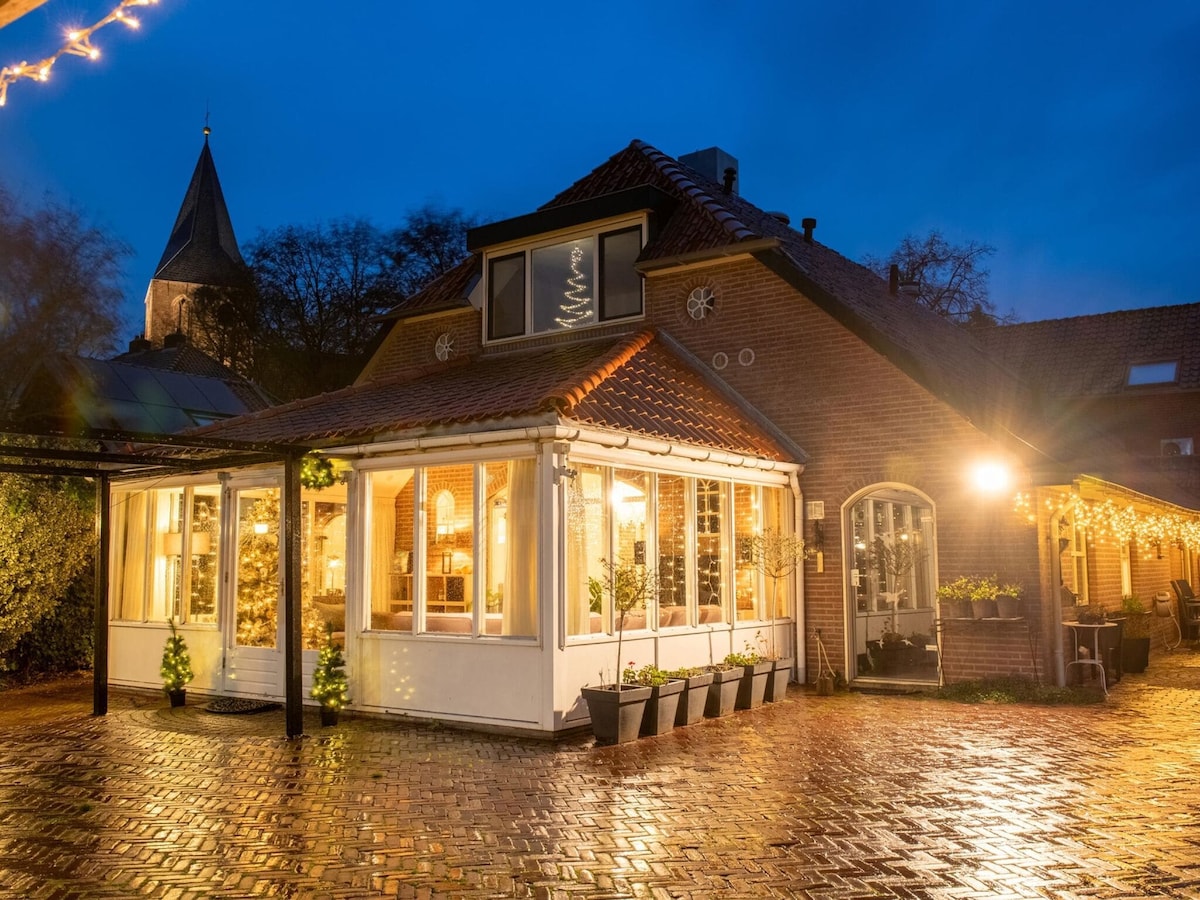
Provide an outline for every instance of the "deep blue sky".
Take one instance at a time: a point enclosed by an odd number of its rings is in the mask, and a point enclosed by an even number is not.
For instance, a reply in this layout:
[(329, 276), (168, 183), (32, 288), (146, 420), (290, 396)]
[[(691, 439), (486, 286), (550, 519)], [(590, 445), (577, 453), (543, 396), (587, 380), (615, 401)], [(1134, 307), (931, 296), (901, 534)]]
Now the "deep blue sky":
[[(135, 248), (127, 266), (129, 335), (141, 330), (142, 300), (201, 147), (206, 106), (211, 112), (211, 145), (240, 242), (284, 224), (362, 215), (382, 226), (398, 225), (407, 210), (430, 201), (495, 219), (528, 212), (638, 137), (674, 156), (717, 144), (740, 159), (740, 191), (760, 207), (818, 218), (817, 238), (853, 259), (888, 253), (904, 235), (939, 228), (953, 242), (973, 239), (993, 245), (991, 292), (996, 305), (1030, 320), (1200, 299), (1200, 3), (827, 3), (791, 2), (416, 3), (386, 0), (166, 0), (140, 11), (141, 31), (112, 26), (95, 36), (105, 55), (96, 63), (64, 57), (47, 84), (17, 83), (0, 113), (0, 182), (35, 200), (45, 191), (72, 202)], [(62, 26), (93, 23), (117, 1), (51, 0), (0, 33), (0, 64), (45, 58), (59, 46)]]

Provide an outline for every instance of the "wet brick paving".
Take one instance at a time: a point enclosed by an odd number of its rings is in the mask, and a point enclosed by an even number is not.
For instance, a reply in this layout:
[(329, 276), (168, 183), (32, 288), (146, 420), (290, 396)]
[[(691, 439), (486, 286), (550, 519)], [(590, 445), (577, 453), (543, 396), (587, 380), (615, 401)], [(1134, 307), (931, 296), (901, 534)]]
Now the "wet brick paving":
[(821, 697), (795, 685), (784, 702), (619, 747), (596, 747), (589, 736), (548, 743), (374, 718), (352, 718), (322, 730), (312, 713), (304, 739), (285, 740), (282, 712), (220, 717), (198, 708), (169, 709), (161, 695), (113, 691), (108, 717), (90, 717), (90, 681), (75, 679), (0, 693), (0, 897), (43, 898), (423, 897), (654, 898), (1200, 898), (1200, 654), (1188, 646), (1155, 658), (1146, 674), (1123, 678), (1104, 705), (1065, 708), (961, 704), (862, 694)]

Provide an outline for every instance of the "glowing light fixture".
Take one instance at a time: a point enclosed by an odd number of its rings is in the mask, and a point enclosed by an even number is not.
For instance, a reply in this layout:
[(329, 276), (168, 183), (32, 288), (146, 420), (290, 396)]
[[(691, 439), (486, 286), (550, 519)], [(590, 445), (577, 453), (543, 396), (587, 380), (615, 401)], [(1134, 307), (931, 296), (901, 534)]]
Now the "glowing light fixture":
[(993, 461), (985, 461), (975, 465), (971, 472), (971, 480), (976, 489), (986, 494), (999, 494), (1009, 490), (1012, 480), (1011, 472), (1006, 465)]

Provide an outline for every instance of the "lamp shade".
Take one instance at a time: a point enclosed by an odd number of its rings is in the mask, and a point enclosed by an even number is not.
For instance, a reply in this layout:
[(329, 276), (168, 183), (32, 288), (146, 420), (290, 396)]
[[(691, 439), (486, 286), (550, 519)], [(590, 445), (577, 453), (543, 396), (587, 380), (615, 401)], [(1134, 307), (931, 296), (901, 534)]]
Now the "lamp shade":
[(180, 556), (182, 553), (182, 534), (179, 532), (168, 532), (163, 534), (162, 540), (163, 554), (169, 556)]

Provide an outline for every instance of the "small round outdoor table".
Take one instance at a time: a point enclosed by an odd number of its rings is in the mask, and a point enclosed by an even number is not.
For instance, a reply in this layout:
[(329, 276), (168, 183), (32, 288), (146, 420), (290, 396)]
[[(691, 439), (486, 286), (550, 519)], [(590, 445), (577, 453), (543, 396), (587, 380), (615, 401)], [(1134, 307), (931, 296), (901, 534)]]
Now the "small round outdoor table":
[[(1103, 663), (1099, 657), (1099, 639), (1102, 629), (1117, 628), (1117, 624), (1112, 622), (1098, 623), (1086, 623), (1063, 621), (1063, 626), (1072, 630), (1072, 644), (1074, 658), (1066, 665), (1067, 670), (1073, 665), (1086, 666), (1095, 666), (1099, 667), (1101, 684), (1103, 692), (1107, 696), (1106, 678)], [(1083, 659), (1079, 658), (1080, 640), (1086, 638), (1088, 631), (1091, 635), (1092, 653), (1091, 659)]]

